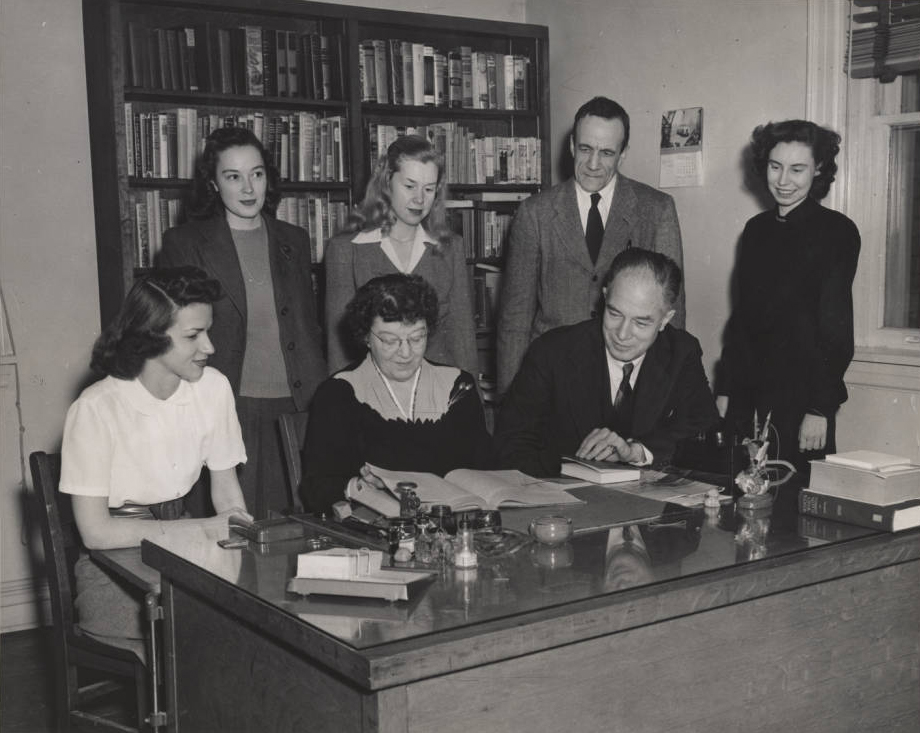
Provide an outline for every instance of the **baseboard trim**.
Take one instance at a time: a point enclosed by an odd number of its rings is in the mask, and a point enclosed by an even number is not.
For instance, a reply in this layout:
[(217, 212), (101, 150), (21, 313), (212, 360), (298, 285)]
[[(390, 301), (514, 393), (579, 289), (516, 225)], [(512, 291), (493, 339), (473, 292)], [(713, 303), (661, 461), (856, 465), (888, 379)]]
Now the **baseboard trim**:
[(4, 633), (34, 628), (51, 623), (50, 597), (46, 582), (29, 578), (0, 582), (0, 633)]

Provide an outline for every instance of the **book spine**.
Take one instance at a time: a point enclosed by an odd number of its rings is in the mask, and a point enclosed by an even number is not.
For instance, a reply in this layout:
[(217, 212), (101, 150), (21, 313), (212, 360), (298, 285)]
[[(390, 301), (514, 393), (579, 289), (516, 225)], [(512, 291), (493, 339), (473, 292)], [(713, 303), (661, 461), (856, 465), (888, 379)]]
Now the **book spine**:
[(314, 81), (313, 58), (310, 34), (303, 34), (297, 38), (299, 59), (301, 63), (299, 77), (302, 95), (307, 99), (314, 100), (320, 98), (321, 92), (318, 96)]
[(319, 56), (323, 95), (323, 100), (331, 100), (336, 98), (336, 82), (334, 78), (335, 69), (334, 68), (335, 63), (334, 56), (337, 47), (336, 42), (337, 37), (332, 37), (324, 35), (319, 37)]
[(474, 104), (472, 74), (473, 74), (472, 59), (472, 51), (470, 46), (461, 46), (459, 50), (461, 62), (461, 96), (463, 108), (473, 108)]
[(827, 519), (885, 531), (892, 531), (894, 518), (897, 505), (887, 506), (879, 506), (842, 498), (815, 493), (803, 488), (799, 496), (799, 508), (802, 513)]
[(412, 44), (405, 41), (401, 43), (401, 53), (403, 65), (402, 71), (403, 79), (403, 104), (410, 106), (414, 105), (414, 88), (413, 57)]
[(415, 106), (423, 106), (425, 98), (425, 45), (413, 42), (412, 47), (413, 81), (413, 101)]
[(288, 83), (287, 56), (287, 32), (279, 30), (275, 32), (276, 42), (276, 84), (278, 97), (289, 97)]
[(360, 74), (362, 94), (362, 102), (377, 102), (375, 51), (373, 41), (363, 41), (360, 45)]
[(276, 30), (266, 28), (262, 30), (262, 47), (261, 51), (262, 59), (263, 85), (263, 92), (264, 96), (273, 97), (278, 96), (277, 77), (277, 43)]
[(184, 74), (186, 81), (186, 85), (189, 91), (201, 91), (200, 83), (198, 77), (197, 57), (198, 59), (196, 31), (194, 27), (184, 27), (180, 29), (180, 37), (181, 43), (180, 48), (183, 52), (183, 60)]
[(403, 78), (402, 42), (396, 39), (391, 39), (388, 41), (387, 52), (388, 72), (391, 92), (392, 92), (391, 102), (395, 105), (404, 105)]
[(436, 101), (435, 80), (435, 53), (433, 47), (426, 45), (423, 51), (423, 84), (422, 97), (424, 106), (435, 106)]
[(286, 33), (287, 59), (287, 71), (288, 77), (287, 81), (288, 97), (294, 97), (301, 96), (300, 82), (299, 79), (300, 74), (298, 54), (298, 40), (296, 32), (290, 31)]
[(130, 178), (136, 176), (135, 159), (134, 120), (133, 107), (131, 102), (124, 103), (125, 131), (126, 163), (127, 174)]
[(496, 62), (496, 54), (490, 52), (485, 54), (486, 62), (487, 100), (487, 105), (483, 108), (494, 109), (498, 109), (498, 95), (497, 97), (498, 88)]
[(462, 61), (460, 51), (455, 49), (448, 53), (447, 58), (448, 84), (448, 103), (451, 108), (461, 108), (463, 105), (463, 84)]
[(513, 55), (504, 55), (503, 60), (503, 71), (504, 83), (503, 87), (504, 93), (504, 98), (501, 104), (504, 109), (508, 110), (512, 110), (516, 109), (515, 102), (515, 60)]
[(178, 31), (175, 29), (168, 29), (163, 32), (166, 39), (168, 60), (168, 64), (170, 83), (170, 88), (174, 90), (180, 90), (184, 89), (182, 81), (181, 59), (180, 56)]
[(374, 57), (375, 83), (375, 101), (380, 104), (389, 104), (390, 100), (388, 77), (387, 45), (385, 40), (381, 39), (372, 40)]
[(246, 94), (256, 96), (263, 96), (265, 92), (264, 85), (264, 73), (262, 56), (263, 52), (262, 29), (257, 26), (244, 26), (246, 70)]

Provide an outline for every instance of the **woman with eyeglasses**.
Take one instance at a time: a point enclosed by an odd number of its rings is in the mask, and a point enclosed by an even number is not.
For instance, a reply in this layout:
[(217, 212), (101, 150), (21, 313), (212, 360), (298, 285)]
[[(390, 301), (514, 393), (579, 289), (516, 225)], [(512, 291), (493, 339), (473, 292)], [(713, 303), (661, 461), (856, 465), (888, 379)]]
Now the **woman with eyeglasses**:
[(475, 374), (478, 368), (472, 301), (465, 248), (461, 238), (447, 226), (445, 200), (447, 191), (444, 158), (424, 137), (407, 135), (396, 139), (379, 160), (367, 185), (364, 198), (355, 211), (348, 231), (332, 238), (325, 254), (325, 310), (330, 375), (362, 355), (353, 349), (343, 318), (346, 306), (359, 287), (374, 277), (397, 272), (422, 276), (434, 289), (439, 299), (438, 331), (430, 334), (428, 356), (435, 362), (454, 365)]
[(441, 476), (456, 468), (490, 468), (491, 440), (485, 425), (484, 413), (472, 375), (456, 367), (437, 364), (426, 360), (426, 349), (438, 326), (439, 299), (433, 287), (419, 276), (399, 273), (375, 277), (359, 288), (345, 310), (344, 323), (353, 341), (365, 349), (364, 359), (340, 371), (321, 384), (314, 397), (304, 446), (301, 494), (305, 507), (313, 511), (325, 511), (342, 498), (349, 482), (376, 482), (363, 468), (366, 462), (389, 470), (430, 472)]

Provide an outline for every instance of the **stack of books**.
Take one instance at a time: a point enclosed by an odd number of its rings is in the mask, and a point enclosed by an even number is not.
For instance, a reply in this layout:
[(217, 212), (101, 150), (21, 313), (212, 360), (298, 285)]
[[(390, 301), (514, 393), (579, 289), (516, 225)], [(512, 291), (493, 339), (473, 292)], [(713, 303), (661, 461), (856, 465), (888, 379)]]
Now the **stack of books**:
[(889, 531), (896, 531), (920, 526), (920, 465), (912, 464), (908, 458), (872, 451), (861, 450), (828, 455), (824, 460), (811, 462), (810, 486), (800, 492), (799, 507), (801, 513), (851, 524)]

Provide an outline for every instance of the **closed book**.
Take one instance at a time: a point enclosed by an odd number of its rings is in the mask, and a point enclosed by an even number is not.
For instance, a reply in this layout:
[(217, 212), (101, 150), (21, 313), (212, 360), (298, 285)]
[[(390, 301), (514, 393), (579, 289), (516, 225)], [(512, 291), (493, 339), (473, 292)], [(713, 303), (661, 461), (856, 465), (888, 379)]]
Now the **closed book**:
[(413, 91), (413, 97), (414, 105), (421, 106), (425, 103), (425, 44), (413, 43), (412, 48)]
[(401, 44), (402, 72), (403, 104), (410, 106), (414, 105), (414, 84), (412, 44), (404, 40)]
[(289, 97), (296, 97), (301, 95), (301, 89), (299, 80), (300, 70), (300, 64), (298, 50), (299, 43), (297, 33), (293, 31), (286, 32), (287, 58), (287, 88)]
[(434, 106), (436, 101), (435, 78), (435, 52), (433, 47), (426, 45), (424, 49), (422, 62), (423, 76), (423, 80), (422, 99), (425, 106)]
[(194, 62), (200, 91), (207, 92), (221, 92), (221, 83), (217, 29), (208, 22), (195, 25), (195, 58)]
[(801, 491), (799, 497), (799, 509), (802, 513), (846, 523), (886, 531), (897, 531), (920, 526), (920, 498), (889, 504), (874, 504), (837, 496), (814, 490), (809, 487)]
[(312, 100), (322, 98), (317, 95), (317, 90), (314, 79), (313, 58), (310, 36), (312, 34), (301, 34), (298, 39), (298, 56), (300, 63), (299, 73), (298, 77), (300, 86), (301, 95), (307, 99)]
[(139, 87), (149, 86), (149, 73), (147, 69), (147, 48), (148, 34), (145, 28), (134, 21), (128, 21), (126, 39), (127, 43), (126, 52), (127, 69), (126, 82), (128, 86)]
[(910, 465), (887, 470), (867, 470), (824, 460), (811, 462), (810, 488), (840, 497), (849, 498), (870, 503), (885, 504), (912, 499), (920, 499), (920, 466)]
[(387, 42), (383, 39), (374, 39), (371, 43), (373, 43), (376, 99), (372, 101), (382, 104), (390, 104), (389, 64), (387, 57)]
[(264, 96), (273, 97), (278, 96), (277, 77), (277, 31), (269, 28), (262, 28), (262, 59), (263, 81), (263, 90)]
[(580, 459), (573, 456), (563, 456), (561, 471), (562, 475), (569, 476), (600, 484), (617, 483), (640, 480), (641, 470), (636, 467), (613, 461)]
[(198, 77), (197, 41), (195, 28), (191, 27), (182, 27), (178, 29), (180, 44), (180, 58), (182, 62), (183, 88), (193, 91), (200, 91), (200, 86)]
[(472, 68), (472, 54), (471, 47), (462, 45), (459, 49), (461, 64), (461, 99), (463, 108), (473, 108)]
[(434, 71), (435, 93), (435, 105), (441, 107), (447, 107), (449, 103), (449, 73), (447, 61), (447, 57), (436, 50), (434, 53)]
[(179, 47), (179, 38), (177, 29), (167, 29), (163, 32), (166, 38), (167, 54), (167, 63), (170, 81), (169, 88), (173, 90), (184, 90)]
[(217, 56), (219, 72), (220, 86), (214, 90), (226, 94), (232, 94), (234, 86), (233, 83), (233, 71), (230, 28), (219, 28), (217, 31)]
[(361, 41), (359, 49), (359, 66), (361, 90), (361, 98), (362, 102), (377, 102), (377, 97), (376, 82), (377, 78), (376, 71), (375, 49), (372, 40)]
[(825, 460), (831, 463), (850, 466), (867, 470), (886, 470), (910, 464), (910, 460), (905, 457), (869, 450), (857, 450), (842, 453), (828, 454)]
[(246, 71), (246, 95), (263, 96), (265, 92), (264, 81), (263, 54), (262, 27), (257, 26), (244, 26)]
[(319, 35), (319, 61), (324, 101), (341, 98), (341, 88), (340, 67), (341, 49), (340, 45), (341, 37), (337, 36)]
[(391, 103), (395, 105), (400, 105), (404, 104), (403, 84), (403, 73), (402, 42), (397, 39), (389, 39), (387, 49), (387, 59), (389, 80), (389, 84), (391, 92)]
[(277, 95), (283, 97), (289, 96), (288, 83), (288, 75), (287, 64), (288, 60), (287, 49), (287, 32), (279, 29), (275, 34), (276, 63), (275, 63)]

